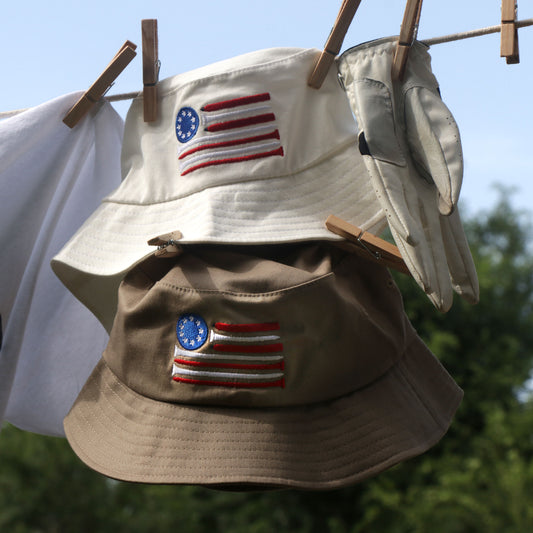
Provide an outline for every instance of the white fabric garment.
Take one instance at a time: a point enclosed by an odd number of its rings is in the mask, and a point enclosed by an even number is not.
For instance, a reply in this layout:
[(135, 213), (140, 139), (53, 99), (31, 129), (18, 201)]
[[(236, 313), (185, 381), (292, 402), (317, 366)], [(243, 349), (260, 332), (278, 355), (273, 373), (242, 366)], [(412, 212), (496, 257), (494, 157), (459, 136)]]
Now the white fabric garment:
[(63, 419), (100, 356), (107, 342), (107, 334), (96, 318), (57, 280), (50, 267), (50, 261), (107, 194), (120, 184), (120, 154), (124, 122), (109, 103), (100, 104), (72, 130), (62, 123), (62, 118), (82, 93), (74, 93), (62, 96), (0, 122), (0, 310), (3, 332), (0, 354), (0, 421), (7, 420), (21, 429), (43, 434), (63, 436)]

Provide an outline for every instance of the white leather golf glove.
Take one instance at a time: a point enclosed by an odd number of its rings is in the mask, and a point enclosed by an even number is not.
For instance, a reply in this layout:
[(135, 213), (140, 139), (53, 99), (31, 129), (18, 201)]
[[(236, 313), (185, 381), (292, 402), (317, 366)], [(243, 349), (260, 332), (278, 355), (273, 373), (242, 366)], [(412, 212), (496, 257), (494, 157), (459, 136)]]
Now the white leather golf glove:
[(459, 132), (453, 116), (440, 98), (437, 81), (431, 71), (430, 58), (427, 47), (416, 41), (411, 48), (403, 81), (392, 81), (391, 70), (396, 38), (387, 38), (357, 46), (345, 52), (338, 60), (338, 69), (359, 127), (359, 147), (366, 163), (375, 192), (384, 211), (394, 239), (413, 277), (439, 310), (446, 311), (452, 306), (453, 289), (471, 303), (477, 303), (479, 296), (479, 286), (475, 268), (460, 218), (457, 204), (462, 181), (463, 169), (462, 152)]

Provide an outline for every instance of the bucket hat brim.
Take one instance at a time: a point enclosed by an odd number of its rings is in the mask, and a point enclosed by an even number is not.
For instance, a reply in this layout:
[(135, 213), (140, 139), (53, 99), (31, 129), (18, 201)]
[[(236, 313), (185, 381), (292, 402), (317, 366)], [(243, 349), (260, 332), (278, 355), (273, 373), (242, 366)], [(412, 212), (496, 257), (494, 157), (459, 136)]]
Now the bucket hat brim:
[(332, 401), (311, 405), (267, 409), (199, 406), (167, 403), (149, 399), (134, 392), (118, 379), (103, 359), (98, 364), (64, 423), (67, 437), (76, 454), (90, 467), (112, 478), (134, 482), (238, 486), (255, 485), (272, 488), (334, 489), (361, 481), (411, 457), (421, 454), (438, 442), (447, 430), (462, 397), (462, 392), (439, 362), (418, 337), (414, 337), (399, 361), (386, 373), (370, 385)]

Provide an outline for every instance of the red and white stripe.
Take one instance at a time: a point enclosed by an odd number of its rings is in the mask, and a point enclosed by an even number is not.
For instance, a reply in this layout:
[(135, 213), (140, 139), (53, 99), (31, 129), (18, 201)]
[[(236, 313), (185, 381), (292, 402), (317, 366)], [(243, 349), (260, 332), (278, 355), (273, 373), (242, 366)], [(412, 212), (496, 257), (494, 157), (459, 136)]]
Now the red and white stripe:
[(183, 176), (200, 169), (212, 166), (239, 163), (252, 160), (284, 155), (276, 120), (270, 104), (270, 93), (261, 93), (253, 95), (207, 104), (201, 108), (200, 117), (200, 129), (195, 137), (180, 148), (179, 155), (180, 174)]
[(174, 353), (173, 380), (189, 384), (245, 388), (284, 387), (284, 367), (283, 346), (280, 335), (274, 333), (280, 330), (278, 322), (267, 323), (227, 324), (218, 322), (211, 331), (206, 351), (195, 351), (185, 350), (176, 345)]

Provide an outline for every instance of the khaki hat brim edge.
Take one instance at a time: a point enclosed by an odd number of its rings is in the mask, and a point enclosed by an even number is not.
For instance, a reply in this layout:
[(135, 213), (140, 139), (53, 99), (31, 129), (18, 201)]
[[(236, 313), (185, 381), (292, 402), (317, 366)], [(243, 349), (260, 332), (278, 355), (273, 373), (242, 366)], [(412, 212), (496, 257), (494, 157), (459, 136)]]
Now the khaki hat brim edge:
[(464, 394), (440, 363), (419, 338), (415, 337), (399, 362), (375, 382), (346, 396), (318, 404), (266, 409), (170, 404), (141, 396), (119, 381), (102, 358), (64, 421), (66, 436), (73, 450), (89, 467), (109, 477), (125, 481), (162, 484), (239, 485), (255, 485), (273, 488), (293, 488), (321, 490), (339, 488), (364, 480), (404, 460), (421, 454), (437, 443), (446, 432)]

